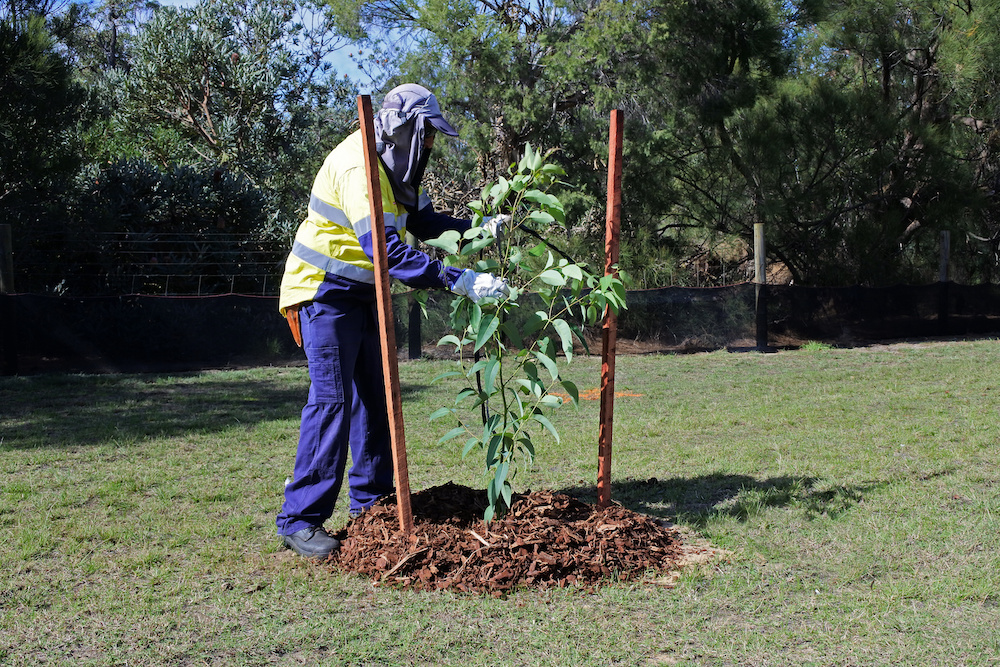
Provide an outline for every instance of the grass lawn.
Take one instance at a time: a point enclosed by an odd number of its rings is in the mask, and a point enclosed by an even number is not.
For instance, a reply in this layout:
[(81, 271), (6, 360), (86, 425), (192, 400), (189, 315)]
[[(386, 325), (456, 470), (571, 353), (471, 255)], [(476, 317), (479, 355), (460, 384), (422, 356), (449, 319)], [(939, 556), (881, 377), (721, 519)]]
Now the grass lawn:
[[(987, 340), (793, 352), (620, 357), (617, 378), (616, 404), (613, 499), (632, 509), (670, 519), (730, 554), (708, 565), (689, 568), (674, 587), (612, 584), (596, 590), (520, 591), (505, 599), (376, 588), (360, 577), (330, 571), (279, 550), (273, 523), (292, 464), (307, 376), (301, 367), (170, 375), (56, 375), (0, 379), (0, 664), (5, 665), (754, 665), (996, 665), (1000, 658), (1000, 342)], [(452, 403), (456, 386), (430, 383), (450, 362), (401, 362), (411, 486), (416, 490), (450, 481), (479, 486), (479, 459), (459, 460), (460, 441), (436, 442), (452, 425), (426, 419), (435, 408)], [(594, 498), (598, 401), (585, 401), (554, 416), (563, 441), (539, 440), (538, 462), (519, 488), (568, 490)], [(566, 373), (583, 391), (599, 383), (599, 358), (577, 358)], [(347, 520), (343, 506), (327, 525), (337, 529)]]

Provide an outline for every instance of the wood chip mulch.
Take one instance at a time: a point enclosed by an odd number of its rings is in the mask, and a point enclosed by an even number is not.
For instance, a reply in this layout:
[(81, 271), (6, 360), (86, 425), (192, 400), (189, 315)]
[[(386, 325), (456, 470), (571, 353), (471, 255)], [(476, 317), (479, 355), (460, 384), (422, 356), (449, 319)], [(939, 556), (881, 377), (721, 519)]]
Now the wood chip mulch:
[(545, 491), (516, 495), (510, 513), (485, 525), (482, 516), (487, 503), (485, 492), (449, 483), (411, 495), (415, 531), (408, 538), (400, 533), (395, 495), (382, 499), (336, 534), (343, 547), (328, 562), (331, 567), (370, 576), (376, 584), (431, 590), (448, 589), (483, 594), (502, 595), (516, 588), (595, 587), (603, 582), (633, 580), (677, 570), (685, 550), (678, 532), (659, 521), (616, 505), (603, 510), (565, 494)]

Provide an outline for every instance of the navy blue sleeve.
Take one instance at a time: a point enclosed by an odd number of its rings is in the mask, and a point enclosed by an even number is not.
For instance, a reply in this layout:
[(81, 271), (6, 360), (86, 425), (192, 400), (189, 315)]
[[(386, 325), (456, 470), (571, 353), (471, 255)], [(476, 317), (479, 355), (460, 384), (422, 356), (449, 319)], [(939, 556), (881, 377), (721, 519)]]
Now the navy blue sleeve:
[[(395, 229), (389, 228), (386, 232), (386, 244), (389, 275), (409, 286), (419, 289), (449, 289), (462, 272), (462, 268), (446, 267), (443, 263), (412, 247), (403, 242)], [(367, 256), (373, 261), (372, 237), (370, 232), (359, 237), (360, 245)]]
[(422, 241), (437, 238), (446, 231), (453, 230), (463, 233), (471, 227), (471, 220), (455, 218), (435, 211), (432, 205), (428, 205), (418, 211), (409, 215), (407, 219), (407, 231)]

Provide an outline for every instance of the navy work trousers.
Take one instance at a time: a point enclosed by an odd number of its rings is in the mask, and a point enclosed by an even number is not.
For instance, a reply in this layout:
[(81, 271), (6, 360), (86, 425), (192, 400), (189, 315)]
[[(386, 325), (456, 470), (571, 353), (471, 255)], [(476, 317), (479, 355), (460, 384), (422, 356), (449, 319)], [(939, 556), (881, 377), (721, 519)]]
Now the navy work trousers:
[(285, 501), (276, 521), (279, 535), (289, 535), (309, 526), (321, 526), (331, 516), (342, 485), (348, 449), (353, 459), (348, 477), (350, 510), (356, 511), (371, 505), (378, 497), (394, 492), (390, 436), (386, 408), (378, 328), (374, 303), (370, 300), (346, 296), (333, 303), (309, 302), (300, 309), (302, 335), (311, 384), (307, 404), (303, 407), (293, 481), (285, 487)]

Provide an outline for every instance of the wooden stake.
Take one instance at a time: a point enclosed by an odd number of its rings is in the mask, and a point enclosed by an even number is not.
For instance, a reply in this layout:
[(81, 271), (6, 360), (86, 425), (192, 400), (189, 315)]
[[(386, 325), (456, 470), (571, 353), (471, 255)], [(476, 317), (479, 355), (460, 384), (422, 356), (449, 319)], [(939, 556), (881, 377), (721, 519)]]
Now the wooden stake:
[(763, 352), (768, 350), (768, 293), (766, 273), (767, 260), (766, 256), (765, 227), (764, 223), (754, 223), (754, 228), (755, 306), (756, 349)]
[(370, 96), (358, 95), (358, 110), (364, 141), (365, 166), (368, 179), (368, 191), (371, 213), (372, 238), (378, 321), (380, 332), (386, 402), (389, 421), (398, 512), (402, 532), (408, 535), (413, 532), (413, 522), (405, 445), (405, 438), (399, 384), (397, 352), (389, 281), (387, 253), (378, 159), (375, 145), (373, 115)]
[[(602, 333), (602, 356), (598, 484), (598, 503), (600, 507), (608, 507), (611, 501), (610, 497), (615, 365), (617, 324), (617, 318), (610, 308), (606, 308)], [(611, 114), (609, 146), (609, 160), (605, 250), (606, 256), (605, 275), (616, 275), (619, 256), (619, 233), (622, 195), (621, 188), (622, 173), (623, 115), (619, 110), (613, 110)]]

